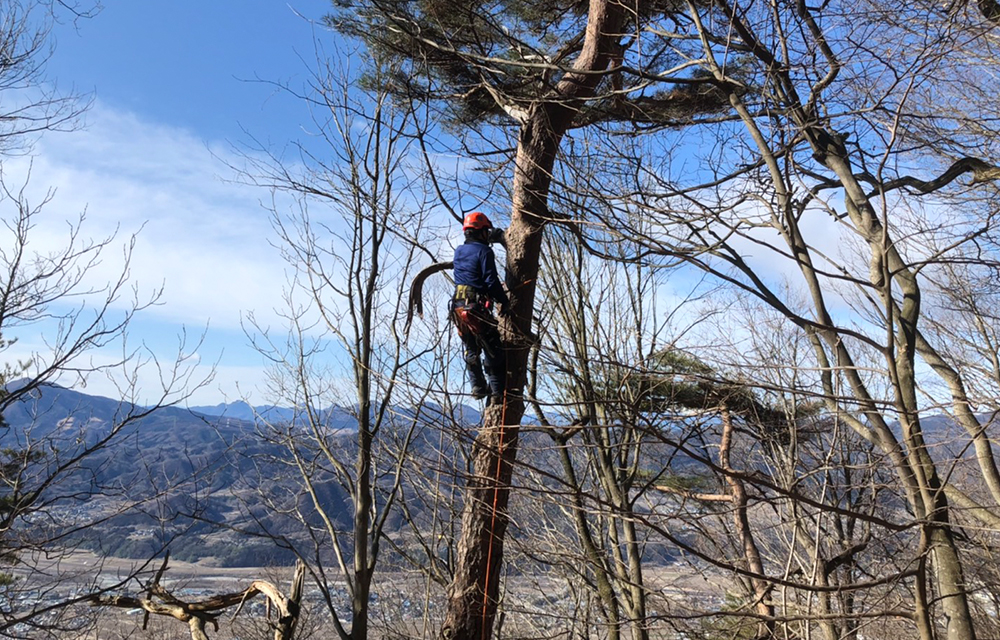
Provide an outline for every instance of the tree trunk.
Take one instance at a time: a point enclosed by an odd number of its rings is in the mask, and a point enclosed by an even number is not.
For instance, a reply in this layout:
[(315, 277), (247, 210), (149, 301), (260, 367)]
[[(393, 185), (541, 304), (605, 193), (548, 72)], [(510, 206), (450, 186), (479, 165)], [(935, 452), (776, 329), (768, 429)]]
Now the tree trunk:
[[(719, 452), (720, 465), (727, 474), (725, 478), (732, 499), (734, 524), (740, 539), (748, 569), (760, 576), (766, 575), (762, 559), (749, 521), (748, 510), (749, 500), (743, 482), (729, 474), (733, 471), (730, 454), (733, 434), (732, 416), (727, 408), (723, 408), (722, 415), (723, 432), (720, 439)], [(755, 608), (760, 617), (756, 638), (770, 638), (774, 636), (774, 609), (770, 602), (772, 586), (759, 577), (750, 579), (754, 592)]]
[(620, 640), (621, 632), (620, 605), (610, 578), (610, 573), (596, 544), (586, 517), (587, 512), (582, 499), (583, 489), (577, 477), (568, 449), (568, 442), (556, 439), (559, 449), (560, 459), (568, 485), (573, 490), (573, 515), (578, 537), (587, 561), (592, 569), (592, 575), (606, 620), (608, 640)]
[(297, 562), (288, 597), (285, 601), (285, 608), (281, 607), (281, 598), (268, 596), (276, 603), (279, 613), (279, 619), (275, 629), (274, 640), (293, 640), (299, 617), (304, 586), (306, 566), (301, 560)]
[[(371, 407), (370, 400), (360, 404), (358, 438), (358, 455), (356, 463), (357, 474), (354, 501), (354, 546), (353, 557), (354, 587), (352, 597), (352, 611), (351, 636), (352, 640), (363, 640), (367, 639), (369, 610), (370, 589), (372, 574), (369, 552), (370, 526), (370, 514), (372, 506), (371, 469), (372, 458)], [(369, 393), (367, 378), (361, 388), (365, 396)]]
[(500, 324), (507, 357), (507, 385), (503, 403), (488, 408), (475, 446), (472, 475), (466, 493), (456, 566), (440, 637), (450, 640), (485, 640), (491, 637), (496, 609), (512, 468), (516, 456), (520, 422), (524, 412), (523, 392), (526, 382), (528, 357), (543, 226), (550, 219), (547, 203), (552, 172), (562, 136), (571, 124), (580, 103), (592, 96), (603, 75), (592, 72), (606, 70), (619, 40), (624, 13), (622, 5), (608, 0), (590, 0), (584, 44), (573, 70), (560, 81), (550, 101), (541, 101), (532, 106), (521, 126), (515, 162), (511, 223), (507, 233), (507, 284), (510, 292), (512, 316)]
[(490, 426), (484, 428), (475, 443), (473, 474), (467, 487), (462, 520), (462, 529), (457, 551), (457, 564), (449, 594), (448, 608), (441, 634), (443, 638), (477, 640), (490, 638), (497, 607), (497, 598), (504, 537), (508, 522), (507, 511), (512, 467), (516, 453), (519, 429), (516, 424), (504, 427), (501, 420), (505, 408), (514, 414), (518, 423), (523, 413), (523, 404), (519, 398), (510, 398), (501, 406), (487, 408), (485, 420)]

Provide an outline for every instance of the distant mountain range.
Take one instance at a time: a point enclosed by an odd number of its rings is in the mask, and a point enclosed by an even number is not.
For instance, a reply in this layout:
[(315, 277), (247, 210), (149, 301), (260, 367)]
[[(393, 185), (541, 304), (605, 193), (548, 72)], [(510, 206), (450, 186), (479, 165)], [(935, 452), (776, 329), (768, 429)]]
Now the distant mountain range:
[[(300, 409), (270, 405), (252, 406), (244, 401), (237, 401), (230, 403), (222, 403), (215, 405), (191, 406), (189, 410), (203, 415), (222, 417), (250, 422), (263, 421), (271, 424), (290, 423), (302, 420), (304, 410)], [(318, 410), (318, 414), (323, 421), (340, 428), (355, 429), (357, 424), (356, 411), (334, 405), (328, 408)]]
[[(86, 415), (88, 420), (111, 423), (114, 419), (145, 408), (117, 400), (88, 394), (51, 383), (45, 383), (31, 393), (27, 399), (13, 405), (4, 411), (4, 417), (15, 431), (21, 431), (32, 423), (35, 435), (42, 435), (55, 428), (56, 424), (69, 418), (76, 424)], [(239, 422), (251, 424), (259, 422), (274, 425), (304, 422), (305, 409), (270, 405), (253, 406), (242, 400), (229, 403), (183, 407), (177, 406), (159, 408), (149, 419), (155, 421), (169, 420), (187, 422), (203, 428), (207, 418), (209, 423), (233, 426)], [(334, 405), (328, 408), (314, 409), (314, 415), (330, 429), (356, 430), (357, 426), (357, 409)], [(479, 412), (469, 406), (457, 406), (454, 411), (463, 423), (477, 423), (480, 418)], [(20, 389), (25, 382), (18, 380), (7, 385), (7, 389)], [(394, 408), (396, 413), (413, 415), (413, 409)], [(432, 405), (428, 406), (432, 413), (442, 409)]]
[[(47, 383), (36, 388), (2, 412), (7, 425), (0, 429), (0, 451), (40, 453), (35, 469), (23, 476), (29, 481), (92, 447), (119, 425), (123, 425), (109, 444), (84, 457), (48, 491), (55, 517), (100, 524), (83, 529), (67, 541), (103, 554), (145, 559), (168, 545), (175, 560), (208, 560), (226, 567), (290, 562), (289, 544), (308, 543), (303, 527), (324, 528), (302, 484), (301, 463), (308, 467), (310, 489), (332, 521), (346, 528), (353, 510), (347, 489), (323, 453), (332, 450), (343, 460), (343, 468), (353, 468), (357, 421), (351, 408), (333, 406), (316, 413), (324, 419), (323, 446), (318, 446), (313, 429), (304, 429), (297, 411), (288, 407), (251, 406), (244, 402), (185, 408), (167, 407), (153, 410)], [(393, 482), (392, 466), (401, 443), (407, 444), (415, 482), (402, 488), (409, 517), (423, 519), (436, 508), (453, 509), (456, 505), (429, 499), (419, 474), (422, 467), (437, 469), (443, 459), (453, 462), (456, 474), (450, 482), (460, 482), (469, 451), (459, 448), (472, 436), (480, 419), (478, 411), (463, 405), (449, 410), (427, 403), (419, 407), (392, 407), (392, 422), (382, 427), (377, 443), (386, 464), (377, 482)], [(933, 454), (943, 459), (960, 456), (956, 469), (975, 462), (963, 431), (940, 414), (922, 419), (925, 435)], [(544, 469), (556, 464), (549, 437), (537, 431), (523, 431), (520, 457), (527, 467)], [(704, 469), (688, 457), (663, 446), (662, 459), (682, 480)], [(390, 534), (406, 539), (405, 523), (395, 516), (389, 520)], [(279, 545), (265, 536), (276, 531), (285, 542)], [(672, 551), (661, 550), (665, 562)], [(35, 517), (30, 526), (43, 522)]]
[[(300, 414), (289, 407), (252, 407), (243, 402), (186, 408), (166, 407), (153, 410), (51, 384), (43, 384), (3, 411), (6, 427), (0, 429), (0, 447), (10, 451), (28, 450), (46, 452), (39, 468), (70, 460), (118, 428), (113, 440), (79, 461), (51, 492), (73, 496), (72, 500), (54, 499), (63, 513), (102, 524), (82, 532), (76, 542), (104, 554), (143, 558), (175, 536), (184, 536), (173, 557), (192, 561), (210, 556), (223, 565), (260, 564), (262, 553), (276, 553), (275, 545), (251, 540), (234, 545), (231, 532), (211, 526), (213, 522), (225, 522), (226, 526), (281, 531), (292, 529), (279, 513), (264, 507), (261, 490), (300, 498), (295, 467), (289, 465), (288, 433), (294, 434)], [(391, 413), (401, 429), (416, 421), (420, 426), (411, 446), (417, 450), (438, 451), (441, 424), (460, 422), (464, 428), (479, 421), (479, 413), (462, 406), (446, 417), (439, 406), (426, 405), (418, 409), (395, 407)], [(324, 421), (324, 434), (349, 464), (353, 454), (357, 421), (351, 410), (336, 406), (316, 412)], [(321, 464), (309, 481), (332, 518), (347, 523), (352, 509), (343, 485), (329, 469)], [(105, 521), (103, 515), (127, 502), (150, 500), (141, 509), (128, 511)], [(297, 445), (299, 455), (318, 454), (311, 432), (305, 431)], [(394, 440), (395, 424), (383, 426), (387, 442)]]

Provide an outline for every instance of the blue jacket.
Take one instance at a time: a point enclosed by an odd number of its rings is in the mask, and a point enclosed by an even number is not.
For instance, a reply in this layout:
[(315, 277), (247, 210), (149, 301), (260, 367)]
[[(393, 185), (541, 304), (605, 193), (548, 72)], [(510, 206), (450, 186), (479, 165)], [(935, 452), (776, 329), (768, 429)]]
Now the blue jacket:
[(494, 252), (487, 244), (471, 240), (467, 240), (456, 248), (454, 256), (454, 276), (455, 284), (471, 286), (480, 293), (487, 296), (497, 303), (508, 304), (508, 297), (502, 286), (496, 267)]

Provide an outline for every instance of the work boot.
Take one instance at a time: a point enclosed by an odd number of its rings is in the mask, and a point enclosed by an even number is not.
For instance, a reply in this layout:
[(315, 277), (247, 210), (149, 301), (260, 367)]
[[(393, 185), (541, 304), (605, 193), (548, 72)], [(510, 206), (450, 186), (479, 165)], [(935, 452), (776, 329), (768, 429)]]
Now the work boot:
[(491, 393), (488, 398), (486, 406), (499, 405), (503, 404), (503, 393)]
[(472, 397), (477, 400), (483, 399), (489, 395), (489, 391), (486, 386), (474, 385), (471, 392)]

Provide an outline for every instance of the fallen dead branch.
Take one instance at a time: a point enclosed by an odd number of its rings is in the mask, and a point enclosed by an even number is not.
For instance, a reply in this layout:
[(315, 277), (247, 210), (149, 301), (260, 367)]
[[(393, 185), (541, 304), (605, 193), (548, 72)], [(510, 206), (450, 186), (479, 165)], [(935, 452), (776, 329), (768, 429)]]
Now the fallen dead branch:
[(277, 610), (277, 620), (271, 625), (274, 629), (274, 640), (292, 640), (299, 617), (306, 565), (299, 561), (296, 566), (288, 597), (269, 581), (255, 580), (243, 591), (218, 595), (199, 601), (185, 602), (168, 591), (160, 582), (167, 568), (169, 557), (168, 553), (154, 577), (143, 590), (145, 596), (139, 597), (123, 595), (106, 595), (94, 596), (90, 601), (93, 606), (107, 606), (131, 609), (141, 609), (145, 611), (142, 626), (144, 630), (148, 627), (150, 614), (169, 616), (189, 625), (192, 640), (209, 640), (206, 629), (209, 624), (218, 632), (218, 619), (225, 609), (236, 606), (233, 617), (239, 614), (245, 602), (260, 594), (264, 595), (268, 602), (267, 615), (269, 619), (272, 606)]

